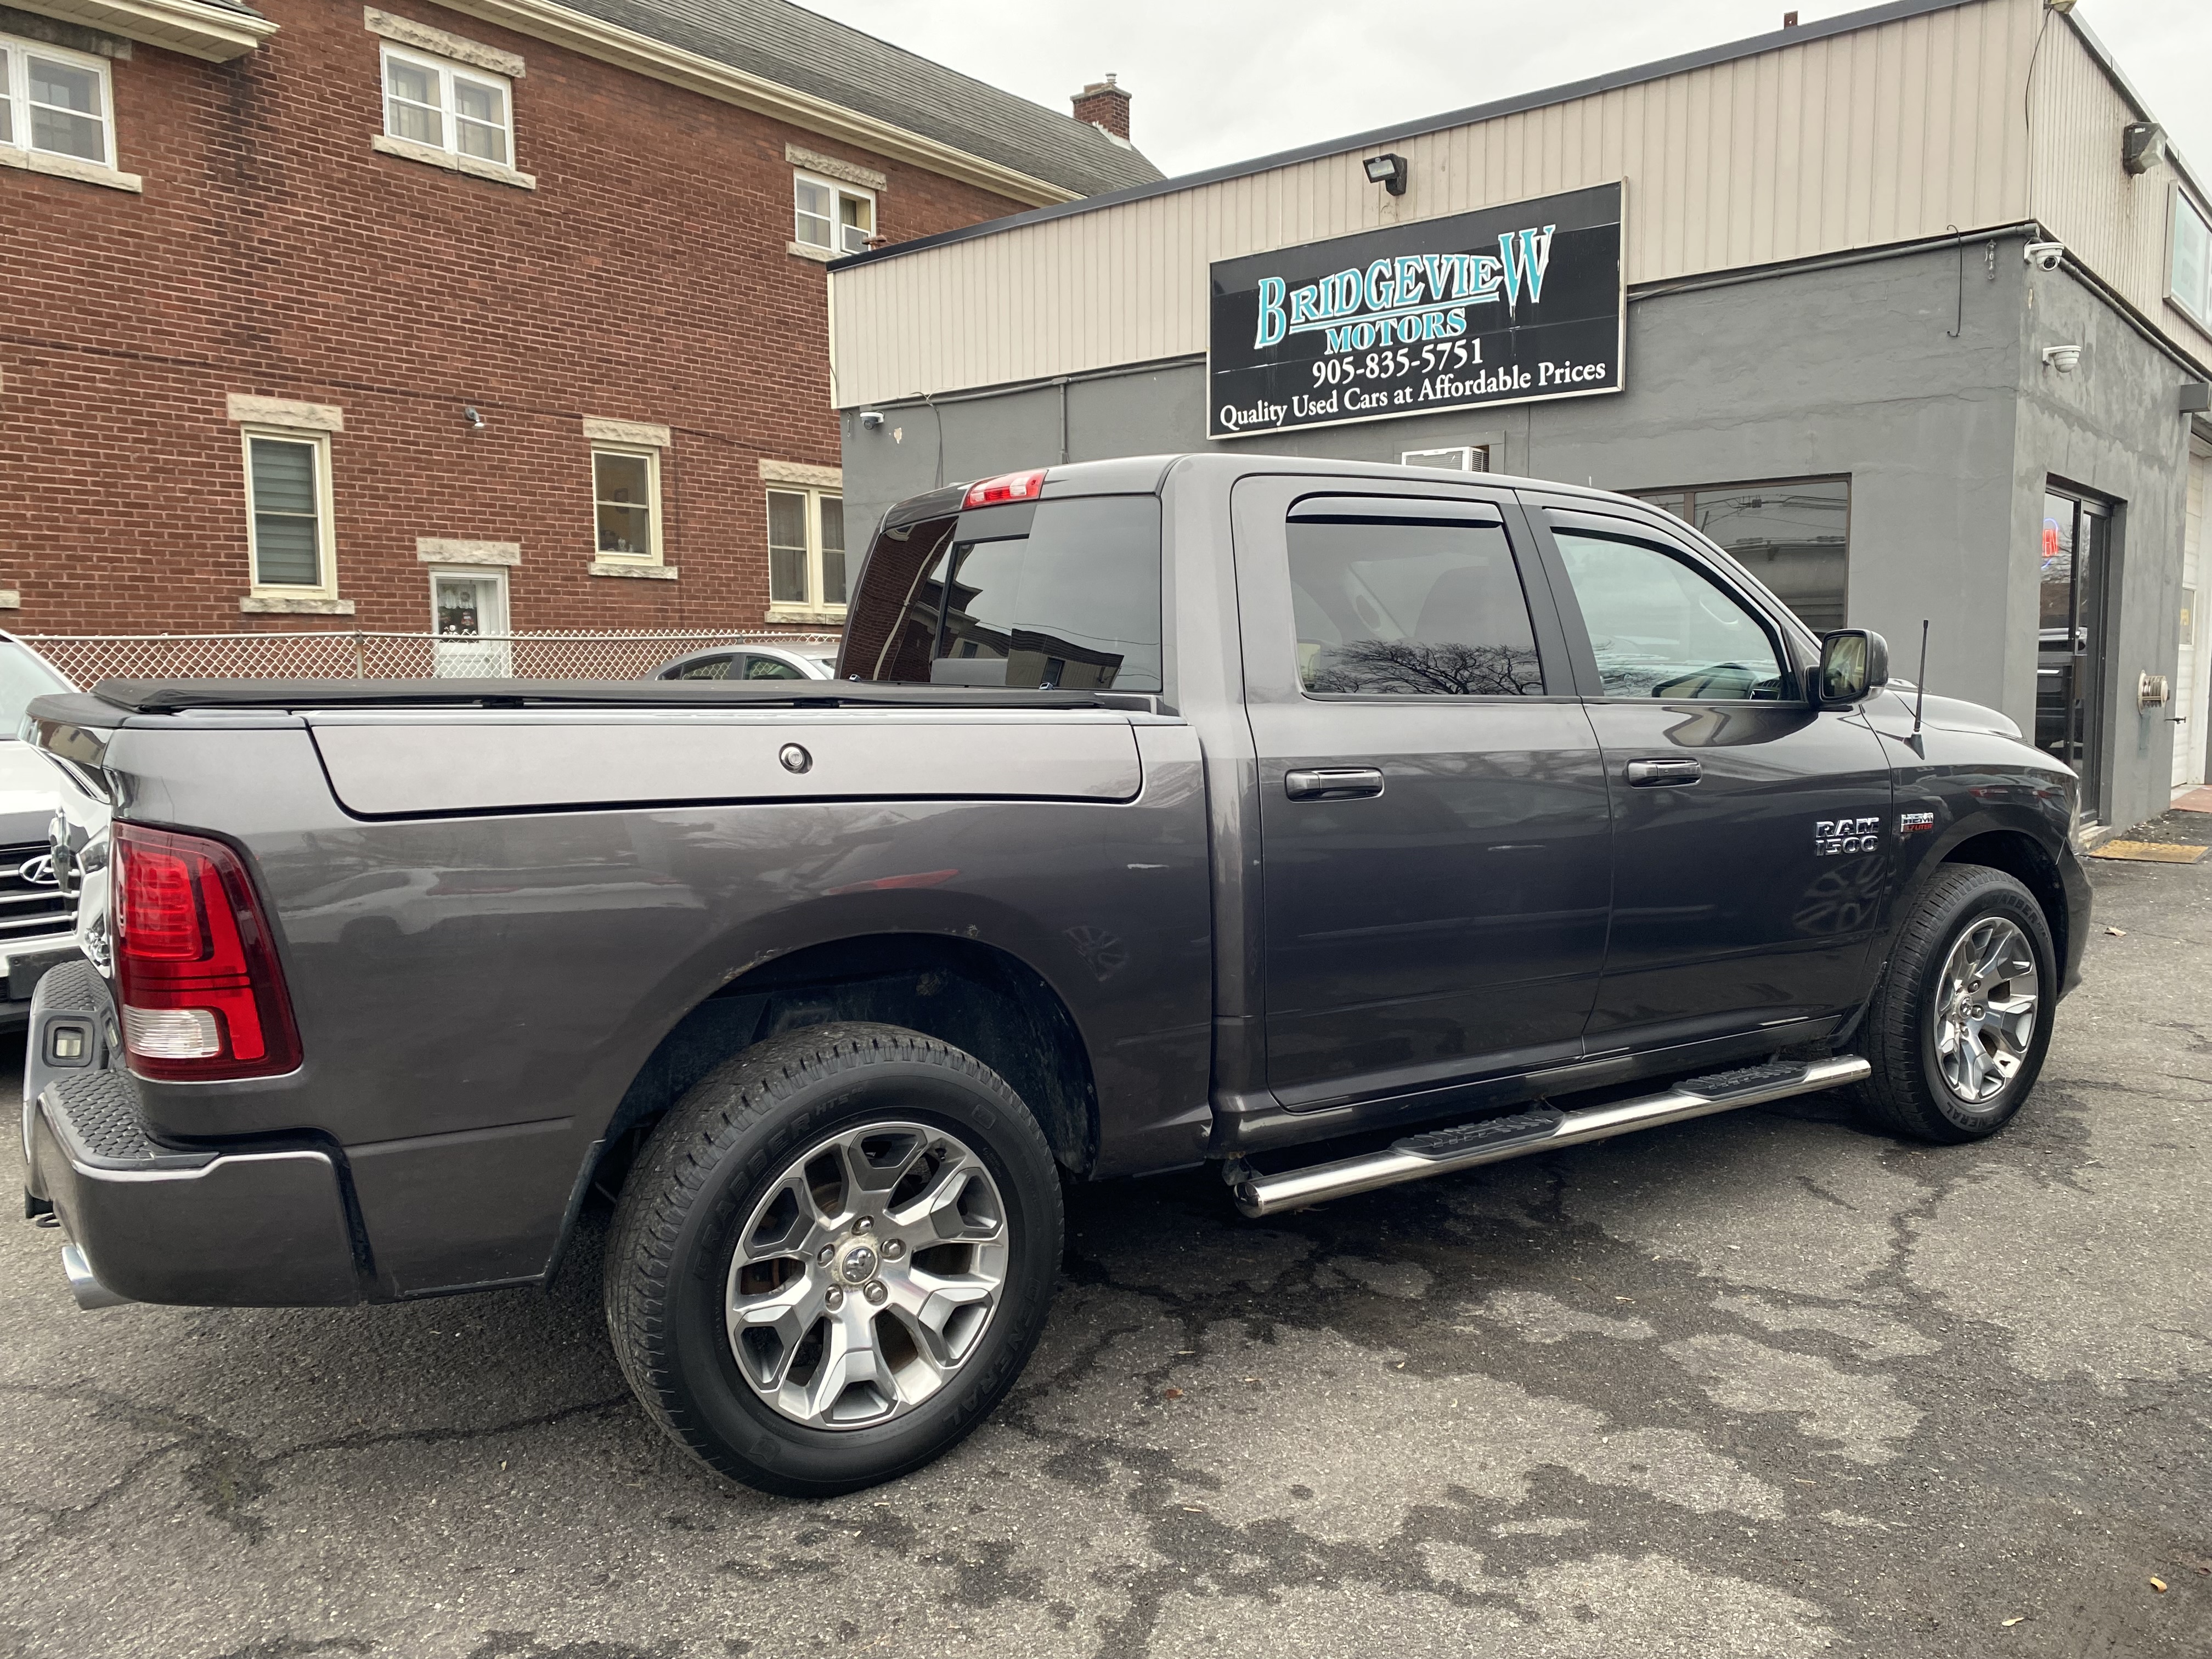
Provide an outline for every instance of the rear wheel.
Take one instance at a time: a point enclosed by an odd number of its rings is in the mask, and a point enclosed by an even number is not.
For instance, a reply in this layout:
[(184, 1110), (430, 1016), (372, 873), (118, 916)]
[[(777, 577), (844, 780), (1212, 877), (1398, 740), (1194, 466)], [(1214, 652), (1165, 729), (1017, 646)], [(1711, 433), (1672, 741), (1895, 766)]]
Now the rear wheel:
[(1034, 1117), (995, 1073), (957, 1048), (899, 1027), (854, 1024), (815, 1028), (757, 1045), (709, 1074), (663, 1121), (625, 1186), (606, 1260), (606, 1305), (616, 1350), (633, 1389), (665, 1431), (714, 1468), (761, 1489), (791, 1496), (827, 1496), (891, 1478), (926, 1462), (965, 1436), (1013, 1382), (1041, 1332), (1059, 1261), (1062, 1216), (1056, 1168)]
[(1984, 866), (1960, 865), (1940, 868), (1923, 888), (1902, 926), (1887, 975), (1868, 1012), (1863, 1050), (1874, 1070), (1861, 1093), (1887, 1127), (1914, 1139), (1956, 1144), (1991, 1135), (2010, 1121), (2036, 1082), (2048, 1048), (2057, 978), (2049, 925), (2034, 897), (2011, 875)]

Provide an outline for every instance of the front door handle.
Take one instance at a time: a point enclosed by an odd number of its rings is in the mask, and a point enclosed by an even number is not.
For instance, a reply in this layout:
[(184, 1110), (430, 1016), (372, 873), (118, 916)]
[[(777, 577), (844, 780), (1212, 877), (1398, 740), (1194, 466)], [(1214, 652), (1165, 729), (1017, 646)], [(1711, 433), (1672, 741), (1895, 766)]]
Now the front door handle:
[(1633, 787), (1666, 787), (1695, 784), (1700, 781), (1702, 775), (1701, 763), (1693, 757), (1631, 761), (1626, 767), (1626, 781)]
[(1380, 797), (1383, 792), (1383, 776), (1379, 769), (1372, 768), (1328, 768), (1287, 770), (1285, 778), (1285, 794), (1292, 800), (1328, 800)]

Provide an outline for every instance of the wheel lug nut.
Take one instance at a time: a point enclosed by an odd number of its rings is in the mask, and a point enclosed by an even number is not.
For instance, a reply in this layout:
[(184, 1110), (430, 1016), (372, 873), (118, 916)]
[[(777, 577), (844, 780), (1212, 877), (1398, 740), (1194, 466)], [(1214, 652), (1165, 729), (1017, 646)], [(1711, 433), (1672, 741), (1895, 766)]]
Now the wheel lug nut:
[(883, 1247), (883, 1255), (887, 1260), (897, 1260), (902, 1257), (905, 1253), (905, 1245), (901, 1240), (892, 1239), (885, 1242)]
[(825, 1307), (834, 1311), (841, 1308), (844, 1300), (844, 1293), (842, 1289), (832, 1287), (825, 1294)]
[(866, 1300), (872, 1304), (880, 1304), (885, 1300), (887, 1294), (886, 1287), (878, 1280), (871, 1280), (865, 1288), (864, 1293)]
[(824, 1245), (817, 1253), (817, 1265), (828, 1266), (832, 1260), (834, 1255), (834, 1247)]
[(856, 1220), (854, 1224), (854, 1231), (860, 1233), (866, 1233), (872, 1231), (873, 1224), (872, 1219), (864, 1216)]

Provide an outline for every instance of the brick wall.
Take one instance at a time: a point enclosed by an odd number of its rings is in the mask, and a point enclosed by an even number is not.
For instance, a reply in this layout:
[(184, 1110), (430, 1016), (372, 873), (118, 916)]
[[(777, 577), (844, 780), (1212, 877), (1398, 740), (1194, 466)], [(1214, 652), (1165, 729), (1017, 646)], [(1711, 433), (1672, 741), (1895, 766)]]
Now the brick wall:
[[(840, 444), (828, 393), (823, 267), (786, 252), (793, 230), (788, 142), (885, 173), (878, 231), (896, 241), (1015, 210), (1009, 200), (425, 4), (386, 9), (526, 58), (514, 93), (514, 166), (537, 178), (534, 191), (371, 151), (381, 124), (378, 40), (342, 0), (268, 0), (280, 33), (234, 63), (210, 65), (141, 44), (112, 70), (119, 167), (143, 176), (143, 194), (0, 168), (0, 586), (22, 594), (8, 625), (28, 632), (181, 631), (326, 625), (297, 617), (241, 616), (250, 585), (240, 436), (225, 406), (234, 392), (341, 406), (345, 428), (331, 439), (338, 592), (357, 607), (350, 627), (427, 629), (430, 590), (418, 536), (520, 543), (523, 558), (508, 574), (514, 628), (761, 627), (769, 594), (761, 458), (836, 466)], [(678, 581), (596, 578), (586, 416), (663, 424), (664, 554)], [(489, 423), (472, 433), (461, 413), (472, 404)]]

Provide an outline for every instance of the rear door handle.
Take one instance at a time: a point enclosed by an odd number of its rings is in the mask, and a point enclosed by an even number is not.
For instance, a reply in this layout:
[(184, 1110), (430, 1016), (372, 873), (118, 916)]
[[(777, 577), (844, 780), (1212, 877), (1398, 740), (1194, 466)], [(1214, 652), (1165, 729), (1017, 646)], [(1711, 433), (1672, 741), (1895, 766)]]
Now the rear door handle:
[(1626, 781), (1633, 787), (1665, 787), (1695, 784), (1700, 781), (1702, 775), (1701, 763), (1693, 757), (1631, 761), (1626, 767)]
[(1346, 799), (1379, 797), (1383, 793), (1383, 776), (1379, 769), (1372, 768), (1329, 768), (1287, 770), (1285, 778), (1285, 794), (1292, 800)]

